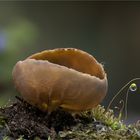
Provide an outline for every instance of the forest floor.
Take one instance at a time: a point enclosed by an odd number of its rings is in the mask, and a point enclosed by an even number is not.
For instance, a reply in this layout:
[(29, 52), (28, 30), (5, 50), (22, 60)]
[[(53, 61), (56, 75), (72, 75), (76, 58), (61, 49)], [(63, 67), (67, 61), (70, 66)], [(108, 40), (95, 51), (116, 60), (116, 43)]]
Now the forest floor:
[(140, 140), (140, 121), (139, 121), (134, 124), (127, 126), (118, 118), (114, 117), (113, 111), (112, 110), (106, 111), (105, 108), (99, 105), (95, 109), (91, 111), (83, 112), (79, 114), (72, 115), (69, 113), (60, 108), (50, 114), (46, 113), (48, 112), (43, 112), (38, 109), (37, 108), (30, 105), (26, 102), (19, 98), (16, 102), (9, 106), (2, 108), (0, 108), (0, 140), (56, 140), (110, 140)]

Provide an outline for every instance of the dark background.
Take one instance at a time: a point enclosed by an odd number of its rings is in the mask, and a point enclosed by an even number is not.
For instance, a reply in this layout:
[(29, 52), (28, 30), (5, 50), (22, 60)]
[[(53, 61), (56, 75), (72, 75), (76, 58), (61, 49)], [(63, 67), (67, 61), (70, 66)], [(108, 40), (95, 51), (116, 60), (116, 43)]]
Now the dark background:
[[(17, 61), (25, 59), (28, 56), (34, 53), (45, 49), (49, 49), (65, 47), (72, 47), (81, 49), (93, 55), (97, 60), (103, 64), (108, 76), (109, 87), (107, 95), (102, 104), (107, 107), (108, 104), (112, 98), (118, 91), (123, 86), (133, 78), (140, 77), (140, 13), (140, 2), (83, 2), (85, 1), (77, 2), (39, 2), (23, 2), (0, 2), (0, 100), (0, 105), (4, 105), (10, 98), (10, 100), (14, 99), (14, 95), (18, 94), (15, 90), (12, 82), (12, 78), (11, 74), (13, 67)], [(131, 123), (140, 118), (140, 89), (139, 91), (140, 81), (136, 82), (138, 88), (136, 92), (129, 93), (128, 106), (128, 119)], [(114, 105), (118, 106), (118, 101), (125, 99), (127, 87), (122, 93), (123, 96), (118, 97)]]

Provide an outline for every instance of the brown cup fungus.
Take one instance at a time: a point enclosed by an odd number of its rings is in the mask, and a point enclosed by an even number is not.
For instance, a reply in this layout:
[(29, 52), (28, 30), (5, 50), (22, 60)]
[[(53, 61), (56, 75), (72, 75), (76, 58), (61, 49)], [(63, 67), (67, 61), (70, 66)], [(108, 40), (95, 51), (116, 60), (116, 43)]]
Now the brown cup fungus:
[(43, 111), (48, 111), (50, 112), (54, 110), (58, 107), (61, 107), (66, 110), (76, 112), (88, 110), (93, 108), (97, 106), (104, 98), (106, 94), (107, 90), (107, 77), (102, 65), (99, 63), (97, 61), (94, 57), (87, 53), (81, 50), (72, 48), (61, 48), (57, 49), (51, 50), (46, 50), (39, 53), (34, 54), (30, 56), (26, 59), (22, 61), (17, 62), (13, 70), (13, 78), (16, 88), (21, 94), (24, 100), (30, 104), (37, 107)]

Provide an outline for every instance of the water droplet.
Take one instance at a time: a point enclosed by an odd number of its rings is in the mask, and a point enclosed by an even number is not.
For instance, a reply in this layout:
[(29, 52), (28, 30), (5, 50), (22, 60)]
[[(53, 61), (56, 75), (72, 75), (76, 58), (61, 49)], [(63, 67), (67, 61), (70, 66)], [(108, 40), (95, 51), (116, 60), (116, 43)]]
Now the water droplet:
[(137, 85), (134, 83), (132, 83), (129, 88), (131, 90), (129, 91), (133, 91), (132, 92), (137, 90)]
[(116, 106), (115, 105), (114, 109), (118, 109), (119, 111), (120, 108)]

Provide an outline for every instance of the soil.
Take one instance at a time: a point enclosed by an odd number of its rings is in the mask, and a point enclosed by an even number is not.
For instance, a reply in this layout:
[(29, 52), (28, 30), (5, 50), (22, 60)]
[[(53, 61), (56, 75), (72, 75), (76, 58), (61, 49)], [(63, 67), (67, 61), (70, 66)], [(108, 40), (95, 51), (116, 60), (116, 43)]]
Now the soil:
[[(22, 98), (17, 97), (18, 100), (10, 106), (5, 108), (0, 108), (0, 115), (5, 117), (6, 127), (2, 132), (1, 130), (1, 136), (3, 135), (3, 131), (4, 131), (4, 134), (11, 136), (11, 137), (16, 139), (17, 138), (20, 136), (24, 136), (25, 139), (33, 139), (37, 136), (43, 140), (47, 139), (50, 135), (52, 139), (55, 139), (56, 135), (61, 131), (66, 130), (70, 130), (72, 126), (75, 126), (81, 123), (84, 125), (85, 125), (90, 122), (91, 123), (92, 122), (94, 128), (96, 128), (98, 124), (99, 127), (100, 122), (95, 121), (94, 119), (82, 117), (81, 116), (77, 114), (78, 115), (73, 116), (69, 113), (64, 111), (60, 108), (53, 112), (52, 112), (49, 116), (47, 112), (43, 112), (36, 108), (37, 107), (32, 106), (26, 102), (21, 99)], [(104, 124), (101, 124), (101, 128), (102, 126)]]

